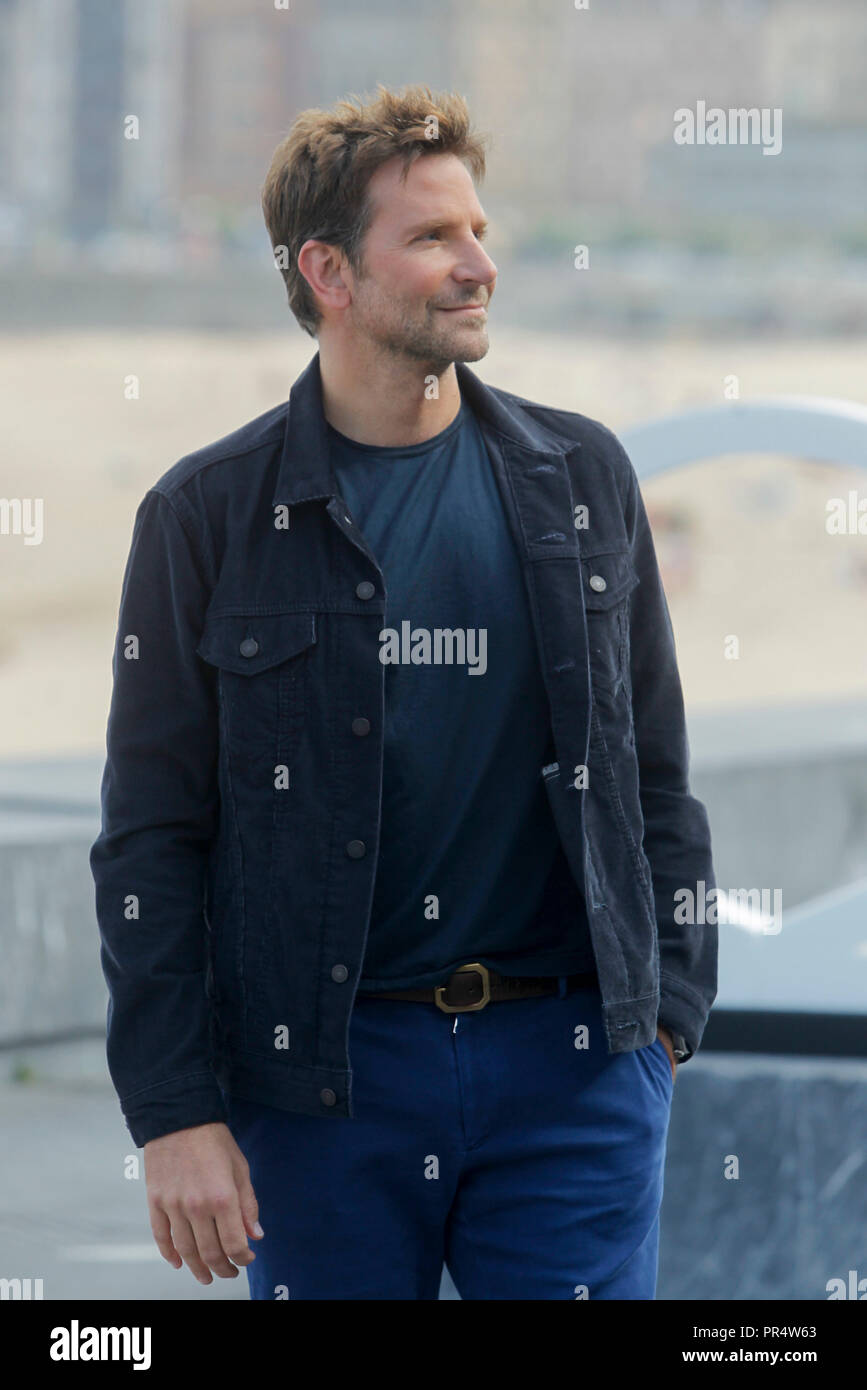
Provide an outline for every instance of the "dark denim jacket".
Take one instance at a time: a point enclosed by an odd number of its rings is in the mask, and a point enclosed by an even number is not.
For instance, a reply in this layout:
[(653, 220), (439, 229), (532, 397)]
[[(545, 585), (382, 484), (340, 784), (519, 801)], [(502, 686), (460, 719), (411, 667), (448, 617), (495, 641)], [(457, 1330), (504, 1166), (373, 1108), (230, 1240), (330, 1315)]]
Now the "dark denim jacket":
[[(109, 1001), (107, 1049), (110, 1070), (134, 1142), (227, 1116), (222, 1091), (311, 1115), (353, 1115), (347, 1032), (364, 956), (378, 854), (383, 756), (384, 674), (378, 633), (385, 624), (384, 576), (342, 500), (329, 465), (318, 352), (292, 387), (290, 399), (223, 439), (180, 460), (146, 493), (137, 512), (121, 598), (102, 792), (102, 829), (90, 852)], [(609, 1053), (634, 1050), (653, 1041), (659, 1020), (697, 1049), (716, 990), (717, 928), (675, 922), (675, 890), (714, 885), (707, 811), (688, 790), (688, 746), (672, 628), (636, 474), (612, 432), (580, 414), (545, 407), (482, 383), (464, 364), (456, 365), (460, 389), (478, 416), (521, 559), (551, 714), (557, 761), (540, 770), (568, 862), (586, 897)]]

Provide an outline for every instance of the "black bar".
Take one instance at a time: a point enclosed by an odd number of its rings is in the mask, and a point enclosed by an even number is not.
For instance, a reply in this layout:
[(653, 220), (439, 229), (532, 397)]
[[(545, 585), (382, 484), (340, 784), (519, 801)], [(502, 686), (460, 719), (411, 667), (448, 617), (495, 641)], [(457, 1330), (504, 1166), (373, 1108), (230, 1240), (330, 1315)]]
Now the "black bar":
[(699, 1052), (719, 1052), (758, 1053), (797, 1056), (867, 1057), (867, 1016), (860, 1014), (844, 1014), (797, 1011), (771, 1011), (714, 1009), (710, 1013)]

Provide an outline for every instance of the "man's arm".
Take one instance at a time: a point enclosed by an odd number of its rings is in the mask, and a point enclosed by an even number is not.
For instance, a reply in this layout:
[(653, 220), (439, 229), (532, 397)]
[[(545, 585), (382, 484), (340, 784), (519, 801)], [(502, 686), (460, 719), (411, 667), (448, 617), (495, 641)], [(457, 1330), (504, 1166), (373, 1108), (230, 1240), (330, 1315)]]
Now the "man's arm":
[(102, 790), (102, 829), (90, 852), (101, 941), (101, 961), (109, 991), (107, 1046), (109, 1069), (134, 1142), (144, 1146), (150, 1224), (161, 1255), (177, 1269), (183, 1260), (201, 1283), (212, 1283), (211, 1271), (229, 1279), (254, 1258), (246, 1240), (263, 1236), (248, 1166), (227, 1124), (225, 1104), (211, 1067), (211, 1016), (205, 987), (206, 939), (204, 908), (208, 857), (218, 818), (218, 719), (211, 671), (195, 654), (210, 590), (192, 516), (161, 493), (151, 489), (138, 507), (122, 589)]
[(193, 526), (162, 493), (150, 490), (138, 508), (122, 588), (116, 646), (112, 664), (114, 683), (107, 729), (107, 755), (102, 784), (102, 828), (90, 852), (101, 941), (101, 961), (109, 991), (107, 1050), (109, 1067), (133, 1140), (138, 1144), (182, 1128), (226, 1119), (225, 1106), (210, 1063), (210, 1010), (205, 988), (206, 938), (204, 903), (208, 855), (217, 817), (217, 719), (211, 671), (194, 655), (209, 591), (193, 538)]
[(660, 992), (659, 1024), (684, 1039), (688, 1058), (697, 1050), (717, 988), (718, 931), (716, 925), (678, 924), (674, 919), (676, 890), (687, 888), (697, 894), (697, 883), (704, 881), (706, 892), (715, 886), (709, 823), (705, 806), (688, 791), (689, 755), (681, 682), (678, 672), (674, 636), (647, 515), (634, 468), (624, 453), (630, 471), (626, 516), (632, 559), (640, 580), (631, 597), (631, 672), (635, 739), (639, 770), (640, 799), (645, 824), (643, 847), (651, 868), (660, 952)]

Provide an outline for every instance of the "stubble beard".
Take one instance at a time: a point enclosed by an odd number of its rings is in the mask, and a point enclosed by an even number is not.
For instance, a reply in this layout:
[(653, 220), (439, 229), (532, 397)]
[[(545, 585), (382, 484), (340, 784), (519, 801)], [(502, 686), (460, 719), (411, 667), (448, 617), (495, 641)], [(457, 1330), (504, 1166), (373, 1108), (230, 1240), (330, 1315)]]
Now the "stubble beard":
[(484, 357), (489, 349), (487, 329), (485, 323), (449, 327), (445, 322), (441, 325), (436, 323), (440, 311), (429, 305), (421, 321), (405, 314), (400, 322), (374, 332), (372, 336), (376, 347), (389, 357), (423, 363), (431, 374), (441, 375), (454, 362), (475, 362)]

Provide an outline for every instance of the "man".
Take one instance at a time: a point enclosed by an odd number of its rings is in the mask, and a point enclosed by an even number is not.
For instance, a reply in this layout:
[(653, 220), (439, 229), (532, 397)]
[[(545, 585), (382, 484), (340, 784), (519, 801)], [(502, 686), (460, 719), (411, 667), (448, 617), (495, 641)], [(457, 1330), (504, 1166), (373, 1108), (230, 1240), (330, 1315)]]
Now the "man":
[(134, 1141), (144, 1146), (152, 1230), (163, 1257), (207, 1283), (246, 1267), (254, 1299), (437, 1298), (444, 1258), (464, 1299), (654, 1298), (665, 1144), (675, 1064), (696, 1052), (716, 989), (716, 928), (675, 920), (675, 891), (713, 878), (707, 813), (688, 791), (688, 748), (671, 625), (635, 471), (615, 437), (601, 423), (484, 385), (465, 364), (484, 357), (495, 276), (475, 187), (486, 161), (462, 99), (416, 87), (301, 115), (273, 158), (262, 203), (293, 313), (319, 346), (285, 403), (167, 470), (139, 506), (121, 600), (100, 834), (91, 852), (109, 1003), (108, 1064)]

